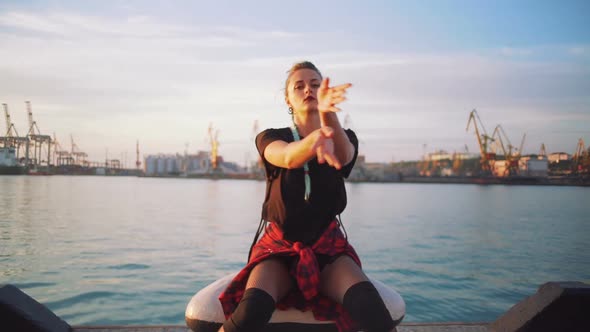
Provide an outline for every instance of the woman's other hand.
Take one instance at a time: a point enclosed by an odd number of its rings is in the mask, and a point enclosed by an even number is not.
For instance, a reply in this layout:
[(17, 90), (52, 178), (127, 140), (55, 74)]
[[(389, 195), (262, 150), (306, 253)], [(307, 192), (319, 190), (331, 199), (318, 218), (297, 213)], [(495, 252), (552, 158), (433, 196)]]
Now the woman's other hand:
[(317, 139), (315, 143), (312, 148), (316, 152), (317, 158), (319, 164), (327, 163), (331, 166), (339, 170), (341, 169), (341, 164), (335, 154), (334, 142), (332, 138), (334, 134), (334, 130), (330, 127), (326, 126), (316, 130)]
[(340, 108), (336, 107), (336, 105), (346, 100), (345, 93), (346, 95), (346, 90), (352, 86), (352, 84), (348, 83), (332, 87), (329, 86), (329, 78), (325, 77), (322, 81), (319, 88), (317, 93), (318, 103), (318, 110), (321, 112), (336, 112), (340, 111)]

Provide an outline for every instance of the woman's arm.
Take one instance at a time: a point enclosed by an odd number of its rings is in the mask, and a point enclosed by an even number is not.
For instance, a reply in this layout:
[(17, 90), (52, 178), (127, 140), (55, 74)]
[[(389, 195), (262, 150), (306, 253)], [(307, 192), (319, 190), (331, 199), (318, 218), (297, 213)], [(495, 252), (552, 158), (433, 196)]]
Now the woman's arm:
[(346, 165), (351, 162), (354, 156), (354, 147), (345, 131), (341, 126), (336, 114), (332, 112), (320, 112), (320, 118), (322, 125), (322, 127), (327, 126), (331, 127), (333, 129), (334, 133), (332, 138), (334, 142), (334, 154), (339, 161), (340, 161), (342, 165)]
[(266, 160), (275, 166), (290, 169), (303, 167), (306, 162), (317, 156), (319, 164), (326, 162), (331, 166), (340, 169), (342, 165), (334, 153), (334, 143), (333, 139), (334, 131), (331, 127), (323, 127), (315, 130), (303, 139), (299, 141), (288, 143), (284, 141), (280, 140), (275, 141), (267, 145), (264, 151), (264, 156)]
[(341, 109), (335, 106), (346, 100), (345, 96), (347, 89), (353, 86), (349, 83), (331, 87), (329, 85), (329, 78), (324, 78), (318, 91), (318, 109), (320, 116), (321, 126), (323, 127), (327, 126), (332, 128), (334, 132), (333, 136), (334, 144), (334, 154), (338, 160), (342, 162), (343, 166), (351, 162), (354, 157), (354, 147), (341, 125), (336, 114)]

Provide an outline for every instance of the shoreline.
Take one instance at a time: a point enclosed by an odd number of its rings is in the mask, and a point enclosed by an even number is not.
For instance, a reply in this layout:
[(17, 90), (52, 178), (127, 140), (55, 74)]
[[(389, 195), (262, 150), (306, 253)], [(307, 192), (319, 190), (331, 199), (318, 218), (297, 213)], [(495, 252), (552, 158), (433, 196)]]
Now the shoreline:
[[(402, 323), (397, 326), (397, 332), (487, 332), (491, 323), (484, 322), (480, 323), (460, 322), (419, 323), (410, 322), (406, 323)], [(187, 326), (179, 325), (132, 325), (126, 326), (114, 325), (112, 326), (72, 326), (72, 332), (188, 332), (192, 331)]]
[[(344, 180), (349, 183), (404, 183), (427, 184), (457, 184), (480, 185), (499, 185), (554, 186), (567, 186), (590, 187), (590, 177), (551, 176), (547, 177), (518, 177), (520, 176), (502, 178), (498, 177), (457, 177), (453, 176), (441, 177), (407, 176), (401, 176), (395, 179), (385, 179), (369, 178), (365, 179), (351, 178)], [(193, 179), (226, 180), (244, 180), (265, 181), (264, 176), (248, 173), (227, 174), (221, 173), (208, 173), (184, 175), (180, 174), (152, 175), (147, 175), (135, 170), (124, 170), (120, 172), (108, 172), (105, 174), (97, 174), (90, 172), (75, 172), (71, 173), (61, 172), (46, 172), (30, 174), (22, 173), (0, 173), (0, 176), (51, 176), (55, 175), (68, 176), (102, 176), (117, 177), (122, 176), (129, 177), (152, 178)]]
[[(460, 184), (483, 185), (524, 185), (547, 186), (580, 186), (585, 187), (590, 186), (590, 178), (560, 177), (549, 177), (545, 178), (537, 177), (511, 177), (505, 178), (483, 177), (420, 177), (402, 176), (401, 179), (388, 180), (378, 179), (348, 179), (344, 182), (353, 183), (405, 183), (428, 184)], [(176, 175), (138, 175), (138, 177), (153, 178), (168, 178), (191, 179), (230, 180), (246, 180), (265, 181), (264, 177), (247, 174), (201, 174), (188, 176)]]
[(404, 177), (399, 183), (429, 183), (452, 184), (465, 184), (488, 185), (526, 185), (549, 186), (590, 186), (590, 178), (557, 177), (509, 177), (505, 178), (483, 177)]

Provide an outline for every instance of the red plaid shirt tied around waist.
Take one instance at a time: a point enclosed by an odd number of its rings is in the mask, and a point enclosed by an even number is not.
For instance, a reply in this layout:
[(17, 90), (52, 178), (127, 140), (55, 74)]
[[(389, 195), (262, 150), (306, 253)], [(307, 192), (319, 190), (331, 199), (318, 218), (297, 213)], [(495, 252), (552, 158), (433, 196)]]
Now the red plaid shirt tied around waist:
[(340, 332), (353, 331), (357, 326), (350, 318), (348, 314), (340, 304), (325, 296), (319, 292), (320, 278), (320, 270), (315, 254), (334, 256), (344, 254), (348, 255), (361, 267), (361, 262), (353, 248), (348, 242), (340, 230), (338, 221), (334, 220), (315, 243), (310, 247), (298, 242), (293, 242), (283, 239), (283, 234), (281, 230), (275, 223), (271, 223), (266, 227), (264, 235), (253, 247), (252, 254), (248, 263), (234, 278), (219, 298), (226, 318), (230, 316), (236, 308), (244, 293), (250, 272), (257, 264), (266, 259), (275, 256), (297, 256), (297, 262), (290, 270), (291, 275), (295, 278), (297, 285), (277, 304), (277, 308), (283, 310), (293, 307), (302, 311), (312, 310), (315, 319), (324, 321), (329, 320), (335, 321)]

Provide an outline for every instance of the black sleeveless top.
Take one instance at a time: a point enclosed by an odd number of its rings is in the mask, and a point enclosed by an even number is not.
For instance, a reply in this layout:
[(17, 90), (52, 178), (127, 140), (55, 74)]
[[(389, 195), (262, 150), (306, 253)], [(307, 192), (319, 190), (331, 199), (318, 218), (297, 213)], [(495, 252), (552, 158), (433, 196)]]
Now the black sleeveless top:
[(313, 244), (335, 217), (343, 211), (347, 202), (344, 178), (348, 177), (355, 163), (358, 153), (358, 141), (354, 132), (350, 129), (344, 130), (354, 147), (354, 156), (351, 162), (337, 170), (326, 163), (318, 165), (317, 158), (313, 158), (308, 162), (311, 181), (311, 194), (308, 202), (304, 200), (305, 186), (303, 168), (289, 169), (274, 166), (264, 158), (264, 150), (272, 141), (281, 140), (289, 143), (295, 141), (289, 127), (277, 129), (268, 129), (258, 134), (256, 138), (256, 145), (265, 166), (267, 185), (266, 198), (262, 208), (262, 219), (277, 223), (283, 231), (285, 239), (292, 241), (300, 241), (307, 245)]

